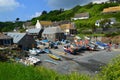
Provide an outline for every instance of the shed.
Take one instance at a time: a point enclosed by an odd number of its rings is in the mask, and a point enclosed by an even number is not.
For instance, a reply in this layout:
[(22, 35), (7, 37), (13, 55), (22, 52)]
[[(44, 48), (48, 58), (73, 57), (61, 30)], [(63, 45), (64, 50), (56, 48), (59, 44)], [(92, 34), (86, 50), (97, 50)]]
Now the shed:
[(34, 39), (31, 35), (27, 35), (26, 33), (14, 33), (10, 32), (12, 33), (7, 33), (7, 35), (12, 37), (13, 39), (13, 43), (18, 45), (18, 47), (24, 50), (26, 50), (30, 49), (34, 47), (36, 47), (36, 43)]

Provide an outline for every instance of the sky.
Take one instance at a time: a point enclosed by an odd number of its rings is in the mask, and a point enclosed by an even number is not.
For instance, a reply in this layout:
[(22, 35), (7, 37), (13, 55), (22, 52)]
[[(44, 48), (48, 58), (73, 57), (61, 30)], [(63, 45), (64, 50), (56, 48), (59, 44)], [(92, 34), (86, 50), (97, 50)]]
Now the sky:
[(17, 19), (15, 18), (20, 18), (21, 21), (24, 21), (32, 19), (34, 17), (40, 16), (43, 10), (44, 12), (44, 10), (48, 12), (51, 10), (59, 9), (61, 8), (68, 9), (72, 8), (77, 5), (84, 5), (90, 2), (97, 1), (105, 1), (103, 0), (0, 0), (0, 21), (14, 21)]

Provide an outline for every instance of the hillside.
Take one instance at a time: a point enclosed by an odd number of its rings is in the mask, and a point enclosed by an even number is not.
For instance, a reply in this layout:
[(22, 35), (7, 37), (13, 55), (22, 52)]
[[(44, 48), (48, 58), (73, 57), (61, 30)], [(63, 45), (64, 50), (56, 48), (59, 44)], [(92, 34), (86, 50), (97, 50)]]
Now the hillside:
[(97, 20), (101, 19), (114, 18), (112, 17), (116, 18), (117, 21), (120, 21), (120, 12), (112, 14), (102, 14), (103, 9), (106, 8), (120, 5), (119, 3), (111, 3), (99, 4), (95, 4), (89, 3), (89, 4), (82, 6), (78, 5), (73, 8), (69, 10), (59, 9), (61, 10), (54, 10), (47, 13), (47, 12), (42, 14), (42, 15), (36, 18), (34, 18), (31, 20), (33, 23), (34, 25), (37, 19), (45, 21), (44, 20), (58, 21), (65, 20), (71, 20), (72, 17), (74, 17), (74, 15), (78, 13), (89, 12), (90, 16), (90, 18), (86, 20), (80, 20), (74, 21), (77, 27), (77, 29), (80, 29), (79, 33), (82, 29), (82, 28), (85, 29), (90, 29), (94, 28), (94, 25), (96, 21)]
[(116, 3), (111, 3), (99, 4), (95, 4), (89, 3), (89, 4), (82, 6), (78, 5), (73, 8), (69, 10), (59, 9), (61, 10), (53, 10), (47, 13), (48, 12), (43, 11), (41, 16), (34, 18), (31, 20), (33, 22), (38, 19), (41, 20), (46, 20), (57, 21), (66, 20), (70, 20), (72, 16), (73, 18), (75, 14), (78, 13), (85, 12), (89, 12), (90, 13), (90, 17), (89, 21), (92, 21), (90, 20), (94, 21), (101, 18), (116, 17), (118, 21), (119, 20), (120, 22), (120, 19), (118, 19), (118, 16), (120, 16), (119, 13), (113, 14), (115, 15), (107, 14), (105, 15), (101, 14), (102, 10), (105, 8), (112, 7), (113, 6), (117, 6), (120, 4)]
[(120, 4), (114, 3), (107, 3), (105, 4), (97, 4), (91, 5), (93, 4), (89, 4), (85, 6), (84, 5), (81, 9), (80, 8), (78, 12), (80, 13), (81, 12), (89, 12), (90, 14), (90, 18), (86, 20), (79, 20), (75, 21), (76, 25), (78, 29), (82, 27), (85, 28), (83, 27), (90, 28), (94, 28), (94, 25), (96, 21), (97, 20), (110, 18), (114, 18), (112, 17), (116, 18), (117, 21), (120, 21), (119, 16), (120, 18), (120, 12), (112, 14), (102, 14), (103, 9), (106, 8), (114, 6), (118, 6)]
[[(96, 21), (96, 20), (108, 18), (114, 18), (112, 17), (116, 18), (116, 19), (119, 23), (120, 19), (120, 12), (112, 14), (103, 14), (101, 13), (105, 7), (106, 8), (120, 5), (119, 3), (111, 3), (99, 4), (95, 4), (89, 3), (89, 4), (82, 6), (78, 5), (71, 9), (67, 10), (62, 9), (62, 8), (58, 10), (51, 10), (50, 12), (44, 11), (43, 11), (41, 16), (33, 18), (34, 19), (28, 20), (31, 22), (34, 24), (35, 24), (37, 20), (44, 21), (58, 21), (67, 20), (71, 20), (72, 17), (74, 17), (74, 15), (78, 13), (89, 12), (90, 16), (90, 18), (85, 20), (78, 20), (74, 21), (76, 25), (79, 32), (81, 32), (84, 28), (84, 30), (89, 29), (91, 29), (95, 27), (94, 25)], [(12, 31), (14, 28), (20, 26), (18, 27), (22, 27), (22, 25), (20, 21), (15, 23), (9, 22), (0, 22), (0, 30), (1, 32), (6, 31)]]

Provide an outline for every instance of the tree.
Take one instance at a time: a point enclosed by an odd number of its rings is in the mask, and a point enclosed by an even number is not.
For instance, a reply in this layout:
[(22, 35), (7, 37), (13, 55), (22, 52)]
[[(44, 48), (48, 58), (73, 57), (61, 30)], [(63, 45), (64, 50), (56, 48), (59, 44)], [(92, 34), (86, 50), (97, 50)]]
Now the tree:
[(60, 8), (59, 12), (60, 10), (60, 13), (64, 12), (64, 9), (62, 8)]
[(44, 10), (42, 13), (42, 15), (48, 14), (46, 13), (48, 12)]
[(85, 8), (88, 9), (92, 8), (93, 7), (93, 3), (91, 1), (89, 4), (85, 5)]
[(21, 18), (16, 18), (16, 22), (18, 22), (20, 19)]
[(72, 10), (74, 11), (72, 12), (77, 12), (81, 7), (82, 6), (79, 5), (75, 6)]

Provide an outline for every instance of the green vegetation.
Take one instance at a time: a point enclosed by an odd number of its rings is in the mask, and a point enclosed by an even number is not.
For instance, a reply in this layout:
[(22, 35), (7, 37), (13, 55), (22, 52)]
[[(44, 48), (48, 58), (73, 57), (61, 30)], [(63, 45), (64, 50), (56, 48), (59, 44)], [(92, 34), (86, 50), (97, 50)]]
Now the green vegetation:
[[(82, 6), (78, 5), (71, 9), (67, 10), (62, 9), (56, 10), (51, 10), (50, 12), (44, 11), (43, 11), (41, 16), (31, 19), (33, 20), (28, 20), (30, 21), (34, 24), (35, 24), (37, 20), (48, 21), (58, 21), (67, 20), (71, 20), (72, 16), (73, 18), (75, 14), (85, 12), (89, 12), (90, 16), (90, 18), (85, 20), (80, 20), (72, 21), (75, 22), (76, 25), (78, 30), (78, 33), (83, 33), (80, 31), (85, 30), (86, 30), (85, 32), (90, 29), (93, 30), (95, 28), (96, 28), (94, 24), (95, 24), (96, 20), (111, 18), (116, 18), (117, 21), (120, 22), (120, 12), (107, 14), (102, 14), (103, 9), (106, 8), (120, 5), (119, 3), (111, 3), (99, 4), (95, 4), (89, 3), (89, 4)], [(0, 22), (0, 30), (1, 32), (6, 31), (12, 31), (15, 27), (19, 27), (21, 32), (25, 31), (26, 30), (22, 29), (22, 23), (24, 23), (20, 21), (19, 18), (16, 18), (16, 22), (15, 23), (9, 22)], [(119, 25), (120, 24), (115, 24), (118, 25), (117, 27), (119, 27)]]
[[(87, 24), (89, 24), (93, 22), (94, 20), (94, 22), (98, 19), (112, 17), (118, 18), (119, 14), (120, 13), (117, 13), (113, 15), (114, 14), (108, 14), (110, 15), (106, 14), (103, 14), (105, 15), (101, 14), (101, 13), (104, 8), (106, 8), (114, 6), (118, 6), (120, 4), (116, 3), (112, 3), (98, 4), (94, 4), (90, 3), (84, 6), (82, 6), (78, 5), (73, 8), (69, 10), (59, 9), (61, 10), (53, 10), (49, 12), (48, 13), (44, 11), (41, 13), (44, 13), (40, 16), (36, 18), (33, 18), (32, 20), (33, 22), (37, 20), (37, 19), (42, 20), (46, 20), (51, 21), (49, 20), (54, 21), (69, 20), (71, 20), (72, 16), (73, 18), (76, 13), (89, 12), (90, 14), (90, 18), (91, 19), (87, 20)], [(82, 21), (82, 22), (86, 22), (86, 20), (82, 20), (80, 21), (79, 19), (80, 23)]]
[(10, 31), (14, 29), (14, 23), (10, 22), (0, 22), (0, 32), (6, 31)]
[(23, 24), (24, 23), (20, 21), (18, 22), (0, 22), (0, 32), (4, 32), (13, 31), (14, 29), (15, 28), (19, 29), (17, 28), (21, 29)]
[(102, 14), (103, 9), (106, 8), (114, 6), (118, 6), (120, 4), (115, 3), (111, 3), (99, 4), (93, 4), (89, 3), (91, 4), (86, 5), (79, 9), (80, 10), (76, 13), (87, 12), (91, 13), (90, 14), (90, 18), (86, 20), (80, 20), (74, 21), (77, 27), (79, 33), (82, 33), (83, 30), (87, 30), (92, 29), (92, 30), (96, 28), (95, 24), (96, 20), (105, 19), (110, 18), (114, 18), (112, 17), (116, 18), (117, 21), (120, 21), (120, 18), (119, 20), (118, 15), (120, 17), (119, 13), (120, 15), (119, 11), (118, 13), (115, 13), (111, 14), (113, 13), (109, 14)]
[(101, 79), (99, 80), (120, 80), (120, 56), (119, 56), (115, 58), (105, 67), (103, 69), (99, 75), (99, 77), (97, 77)]
[(1, 68), (0, 73), (0, 80), (89, 80), (89, 77), (81, 75), (77, 74), (79, 73), (74, 73), (70, 75), (65, 75), (59, 74), (54, 71), (46, 69), (42, 67), (25, 66), (24, 66), (20, 64), (12, 63), (14, 64), (4, 63), (0, 63), (0, 70)]
[(64, 74), (60, 74), (52, 70), (46, 69), (44, 67), (40, 67), (36, 66), (37, 67), (31, 66), (23, 66), (22, 64), (12, 63), (4, 63), (0, 62), (0, 80), (120, 80), (120, 56), (118, 56), (118, 57), (112, 60), (108, 65), (104, 66), (101, 72), (93, 77), (92, 77), (85, 75), (81, 75), (78, 73), (66, 74), (62, 75)]
[[(99, 4), (95, 4), (89, 3), (89, 4), (82, 6), (78, 5), (73, 8), (69, 10), (59, 9), (61, 10), (54, 10), (47, 13), (47, 12), (43, 11), (43, 13), (45, 12), (45, 14), (42, 14), (42, 15), (36, 18), (34, 18), (31, 20), (33, 24), (35, 24), (37, 19), (41, 20), (56, 21), (67, 20), (71, 20), (72, 17), (74, 17), (74, 15), (78, 13), (89, 12), (90, 16), (90, 18), (85, 20), (79, 20), (73, 21), (73, 23), (74, 21), (78, 30), (78, 33), (86, 34), (87, 31), (89, 35), (89, 29), (93, 30), (94, 29), (96, 28), (95, 24), (96, 20), (105, 19), (107, 20), (109, 18), (116, 18), (116, 19), (119, 23), (120, 19), (120, 12), (116, 13), (104, 14), (102, 12), (104, 8), (106, 8), (120, 5), (119, 3), (111, 3)], [(102, 25), (101, 27), (103, 27)]]
[(112, 37), (120, 35), (120, 32), (114, 32), (112, 33), (111, 32), (103, 34), (107, 37)]

